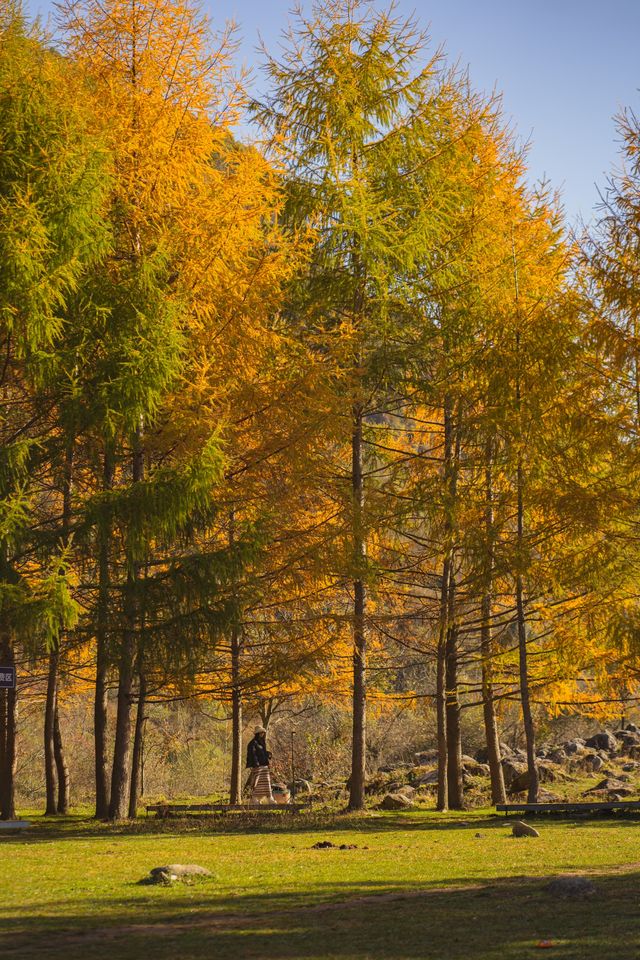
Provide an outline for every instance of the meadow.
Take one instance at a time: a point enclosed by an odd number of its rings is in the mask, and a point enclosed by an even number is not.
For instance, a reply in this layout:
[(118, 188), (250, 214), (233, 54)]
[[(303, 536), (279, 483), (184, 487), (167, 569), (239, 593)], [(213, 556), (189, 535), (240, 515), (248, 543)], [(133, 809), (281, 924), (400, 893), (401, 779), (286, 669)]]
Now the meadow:
[[(491, 960), (521, 960), (549, 948), (561, 960), (631, 960), (639, 955), (640, 834), (638, 821), (620, 818), (567, 821), (538, 819), (539, 839), (513, 839), (509, 822), (487, 810), (455, 815), (418, 811), (396, 814), (333, 815), (311, 814), (293, 822), (277, 815), (253, 819), (143, 821), (127, 825), (100, 824), (78, 814), (63, 822), (35, 816), (29, 832), (0, 839), (0, 955), (22, 959), (49, 958), (187, 960), (268, 957), (326, 960), (332, 958)], [(152, 867), (174, 862), (199, 864), (212, 871), (212, 878), (157, 886), (139, 884)], [(596, 887), (589, 897), (564, 899), (551, 895), (545, 887), (554, 877), (569, 874), (586, 874)], [(313, 849), (315, 843), (329, 840), (333, 848)]]

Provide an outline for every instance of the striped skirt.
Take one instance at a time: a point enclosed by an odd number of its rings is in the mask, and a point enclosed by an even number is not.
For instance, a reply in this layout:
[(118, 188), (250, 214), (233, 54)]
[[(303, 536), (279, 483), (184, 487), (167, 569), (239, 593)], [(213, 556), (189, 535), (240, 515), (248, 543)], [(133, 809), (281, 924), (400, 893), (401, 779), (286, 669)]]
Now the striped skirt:
[(250, 791), (249, 798), (251, 802), (260, 802), (267, 798), (270, 802), (274, 802), (271, 783), (270, 771), (268, 766), (260, 766), (252, 771), (248, 786)]

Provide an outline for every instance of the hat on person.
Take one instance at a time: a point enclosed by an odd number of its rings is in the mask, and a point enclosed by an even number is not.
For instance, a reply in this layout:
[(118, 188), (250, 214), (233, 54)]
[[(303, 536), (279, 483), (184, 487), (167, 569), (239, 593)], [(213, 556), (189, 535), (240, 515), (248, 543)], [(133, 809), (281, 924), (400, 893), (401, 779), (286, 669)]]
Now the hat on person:
[(266, 731), (264, 727), (260, 726), (256, 726), (254, 730), (254, 735), (265, 734), (266, 736)]

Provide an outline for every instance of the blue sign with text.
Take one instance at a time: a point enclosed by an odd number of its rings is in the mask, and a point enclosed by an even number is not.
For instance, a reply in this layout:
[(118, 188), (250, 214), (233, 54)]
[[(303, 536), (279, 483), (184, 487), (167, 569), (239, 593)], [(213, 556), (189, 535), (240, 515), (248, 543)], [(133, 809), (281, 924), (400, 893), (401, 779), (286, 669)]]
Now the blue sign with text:
[(14, 666), (4, 666), (0, 665), (0, 689), (14, 689), (16, 686), (16, 670)]

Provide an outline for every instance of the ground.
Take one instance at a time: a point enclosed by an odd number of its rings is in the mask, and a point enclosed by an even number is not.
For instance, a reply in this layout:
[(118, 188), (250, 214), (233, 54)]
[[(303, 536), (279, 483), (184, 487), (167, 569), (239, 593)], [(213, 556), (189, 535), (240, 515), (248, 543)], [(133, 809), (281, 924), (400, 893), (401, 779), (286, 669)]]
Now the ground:
[[(128, 826), (98, 825), (79, 815), (62, 824), (36, 817), (31, 834), (0, 837), (0, 957), (98, 960), (226, 960), (230, 958), (281, 958), (359, 960), (522, 960), (535, 957), (548, 946), (557, 960), (637, 960), (640, 954), (640, 821), (614, 818), (568, 821), (537, 820), (540, 839), (513, 839), (509, 825), (486, 810), (457, 816), (411, 811), (407, 813), (285, 819), (279, 814), (263, 814), (260, 822), (150, 821)], [(196, 863), (211, 869), (214, 879), (167, 887), (138, 885), (151, 868), (171, 862)], [(597, 890), (589, 899), (561, 900), (544, 891), (549, 878), (568, 873), (588, 874)], [(354, 846), (358, 849), (311, 849), (320, 839)]]

